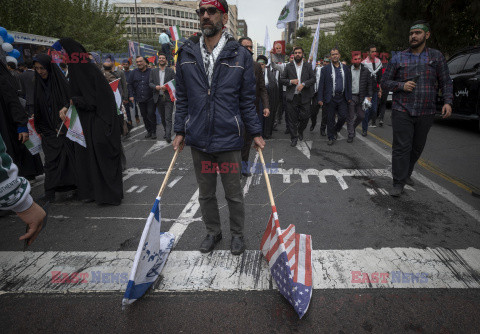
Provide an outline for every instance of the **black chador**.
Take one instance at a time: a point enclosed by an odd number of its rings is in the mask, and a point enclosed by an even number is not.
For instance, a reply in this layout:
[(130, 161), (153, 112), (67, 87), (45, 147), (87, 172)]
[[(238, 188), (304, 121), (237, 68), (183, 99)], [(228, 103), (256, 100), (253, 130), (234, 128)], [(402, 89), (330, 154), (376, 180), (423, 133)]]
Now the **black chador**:
[(28, 117), (18, 98), (15, 87), (16, 83), (15, 79), (9, 72), (4, 63), (0, 60), (0, 133), (6, 145), (7, 152), (12, 158), (14, 162), (19, 168), (19, 175), (27, 178), (32, 179), (36, 176), (43, 174), (43, 165), (39, 154), (32, 156), (24, 144), (19, 139), (19, 132), (28, 132), (27, 125)]
[[(68, 108), (70, 104), (68, 85), (64, 75), (56, 64), (52, 63), (51, 56), (40, 54), (34, 58), (34, 63), (36, 68), (35, 79), (34, 102), (34, 123), (37, 131), (42, 137), (42, 148), (45, 155), (45, 163), (44, 167), (45, 171), (45, 195), (48, 200), (54, 200), (55, 192), (68, 191), (76, 188), (75, 160), (74, 147), (73, 142), (66, 138), (67, 129), (62, 125), (62, 121), (59, 116), (59, 111), (64, 107)], [(37, 69), (46, 69), (47, 77), (42, 77)]]
[[(119, 119), (114, 94), (108, 82), (98, 67), (91, 63), (84, 63), (80, 61), (68, 63), (69, 80), (73, 102), (78, 112), (87, 144), (87, 148), (76, 146), (77, 169), (79, 174), (78, 193), (80, 199), (87, 200), (93, 200), (100, 204), (120, 205), (123, 195), (123, 189), (121, 155), (121, 136)], [(82, 45), (70, 38), (63, 38), (59, 42), (71, 59), (72, 53), (87, 53)]]

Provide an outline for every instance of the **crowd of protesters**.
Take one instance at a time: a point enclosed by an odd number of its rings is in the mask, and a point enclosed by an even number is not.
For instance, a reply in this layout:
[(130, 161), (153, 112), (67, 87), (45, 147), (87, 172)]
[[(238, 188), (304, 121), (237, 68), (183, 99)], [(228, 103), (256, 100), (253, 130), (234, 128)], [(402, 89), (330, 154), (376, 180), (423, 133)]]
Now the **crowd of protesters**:
[[(410, 48), (405, 53), (430, 57), (431, 62), (411, 69), (405, 55), (401, 54), (387, 65), (379, 60), (376, 45), (370, 46), (364, 59), (357, 53), (352, 53), (349, 67), (342, 61), (340, 51), (335, 47), (320, 61), (308, 60), (302, 47), (294, 47), (287, 61), (281, 44), (274, 45), (269, 58), (260, 55), (254, 62), (252, 40), (246, 36), (237, 41), (223, 29), (228, 21), (228, 4), (225, 0), (201, 1), (197, 10), (202, 31), (185, 42), (179, 51), (176, 66), (170, 66), (172, 61), (168, 36), (162, 36), (162, 51), (158, 55), (158, 67), (142, 56), (127, 60), (116, 66), (113, 56), (102, 58), (94, 52), (88, 53), (82, 45), (68, 37), (57, 42), (66, 55), (88, 54), (90, 60), (57, 64), (48, 55), (38, 54), (19, 71), (14, 64), (0, 64), (0, 127), (6, 150), (19, 167), (19, 175), (31, 180), (45, 173), (45, 201), (55, 201), (55, 193), (75, 190), (79, 200), (101, 204), (119, 205), (123, 197), (122, 171), (127, 167), (121, 139), (132, 127), (140, 125), (139, 112), (142, 117), (147, 139), (157, 139), (157, 110), (163, 127), (165, 142), (172, 143), (175, 150), (190, 146), (200, 194), (199, 199), (208, 234), (199, 250), (209, 253), (222, 237), (216, 195), (216, 173), (201, 173), (202, 167), (207, 161), (212, 164), (249, 162), (251, 144), (260, 150), (266, 146), (264, 139), (273, 138), (283, 122), (293, 148), (304, 138), (309, 121), (313, 132), (320, 116), (320, 135), (327, 137), (327, 145), (335, 145), (339, 131), (347, 124), (347, 143), (353, 143), (357, 126), (361, 124), (361, 135), (367, 136), (369, 126), (383, 125), (386, 101), (389, 91), (393, 92), (393, 196), (400, 196), (405, 185), (413, 182), (410, 177), (423, 148), (435, 111), (431, 105), (437, 80), (441, 86), (445, 103), (442, 113), (447, 117), (451, 114), (452, 86), (442, 53), (424, 46), (430, 35), (428, 24), (420, 22), (412, 26), (410, 34)], [(244, 207), (239, 174), (249, 178), (250, 170), (221, 174), (229, 209), (232, 239), (231, 248), (233, 254), (241, 254), (245, 248), (243, 240)], [(76, 108), (84, 132), (86, 147), (68, 139), (63, 125), (67, 112), (72, 105)], [(29, 139), (27, 120), (33, 116), (36, 130), (42, 137), (43, 165), (39, 155), (32, 156), (23, 144)], [(118, 81), (122, 107), (119, 111), (110, 83)], [(167, 91), (166, 84), (176, 80), (176, 104)]]

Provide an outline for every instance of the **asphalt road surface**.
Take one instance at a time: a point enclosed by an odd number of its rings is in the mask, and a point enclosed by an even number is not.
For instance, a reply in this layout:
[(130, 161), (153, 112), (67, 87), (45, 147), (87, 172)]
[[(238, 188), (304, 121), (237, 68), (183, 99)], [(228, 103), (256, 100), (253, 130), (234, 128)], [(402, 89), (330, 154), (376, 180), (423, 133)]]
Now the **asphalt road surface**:
[[(246, 206), (245, 231), (247, 250), (242, 256), (232, 256), (229, 251), (230, 239), (227, 208), (221, 183), (217, 186), (224, 238), (212, 254), (202, 255), (197, 249), (205, 234), (198, 203), (198, 192), (189, 147), (181, 153), (161, 202), (162, 230), (175, 233), (177, 242), (159, 279), (145, 297), (126, 309), (122, 309), (121, 302), (134, 255), (147, 217), (173, 155), (173, 150), (166, 142), (144, 139), (145, 131), (142, 126), (136, 127), (124, 144), (128, 161), (124, 177), (125, 197), (122, 206), (114, 207), (79, 203), (69, 194), (57, 195), (57, 202), (51, 206), (48, 226), (26, 253), (18, 239), (25, 228), (15, 216), (0, 218), (2, 230), (0, 237), (0, 323), (3, 333), (34, 332), (79, 332), (250, 333), (478, 333), (480, 325), (480, 135), (469, 122), (437, 121), (431, 131), (424, 154), (414, 176), (415, 187), (408, 187), (402, 198), (394, 199), (387, 194), (391, 186), (391, 125), (388, 110), (384, 127), (371, 129), (367, 137), (357, 136), (353, 144), (347, 143), (345, 128), (334, 146), (327, 146), (325, 137), (320, 137), (318, 125), (314, 132), (306, 131), (304, 141), (293, 149), (282, 125), (264, 151), (265, 159), (274, 167), (270, 178), (282, 228), (295, 223), (297, 233), (311, 234), (313, 242), (313, 295), (309, 310), (301, 321), (272, 283), (267, 264), (258, 248), (271, 211), (265, 181), (261, 172), (242, 180)], [(52, 279), (53, 271), (65, 273), (80, 273), (85, 280), (75, 283), (55, 283)], [(389, 273), (388, 279), (376, 283), (361, 279), (374, 273)], [(41, 178), (33, 186), (33, 196), (39, 198), (43, 193)], [(253, 149), (250, 158), (253, 163), (260, 163)]]

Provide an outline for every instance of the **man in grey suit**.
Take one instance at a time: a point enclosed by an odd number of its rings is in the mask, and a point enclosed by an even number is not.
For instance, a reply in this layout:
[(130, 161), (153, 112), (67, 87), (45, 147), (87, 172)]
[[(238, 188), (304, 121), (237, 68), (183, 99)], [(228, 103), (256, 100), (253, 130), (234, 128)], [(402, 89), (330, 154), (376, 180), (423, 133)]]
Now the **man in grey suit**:
[(297, 145), (297, 140), (303, 140), (303, 132), (307, 126), (310, 115), (310, 105), (313, 95), (313, 88), (316, 78), (311, 65), (303, 60), (304, 52), (301, 47), (294, 47), (294, 62), (286, 65), (285, 69), (280, 78), (280, 83), (287, 87), (286, 93), (287, 109), (287, 113), (289, 121), (289, 128), (291, 136), (291, 146), (294, 147)]
[(159, 53), (159, 67), (151, 70), (149, 85), (154, 91), (154, 95), (153, 96), (154, 102), (158, 109), (161, 117), (165, 133), (164, 139), (169, 143), (171, 142), (172, 120), (173, 108), (174, 104), (171, 100), (169, 93), (164, 85), (170, 81), (175, 79), (175, 74), (174, 70), (167, 66), (167, 56), (163, 53)]

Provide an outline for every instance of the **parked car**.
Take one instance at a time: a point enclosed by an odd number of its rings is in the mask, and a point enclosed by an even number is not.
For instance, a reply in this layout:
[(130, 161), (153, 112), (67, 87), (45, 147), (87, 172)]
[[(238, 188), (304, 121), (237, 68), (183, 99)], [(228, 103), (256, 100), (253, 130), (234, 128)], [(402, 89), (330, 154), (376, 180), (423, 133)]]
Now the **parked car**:
[[(453, 92), (454, 96), (452, 110), (452, 117), (456, 118), (476, 121), (480, 131), (480, 47), (473, 47), (461, 51), (453, 55), (447, 62), (450, 74), (453, 81)], [(437, 102), (438, 110), (440, 113), (442, 103), (441, 96), (440, 96)]]

